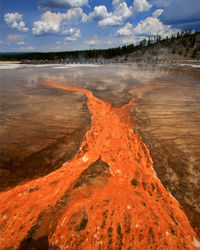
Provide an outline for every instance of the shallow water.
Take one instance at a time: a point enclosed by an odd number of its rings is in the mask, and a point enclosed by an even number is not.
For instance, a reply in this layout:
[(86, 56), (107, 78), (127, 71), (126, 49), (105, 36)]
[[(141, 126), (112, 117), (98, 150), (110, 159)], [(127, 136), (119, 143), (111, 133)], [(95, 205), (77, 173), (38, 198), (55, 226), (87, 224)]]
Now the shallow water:
[(132, 126), (134, 131), (138, 132), (150, 151), (153, 161), (154, 168), (162, 182), (176, 198), (183, 207), (192, 225), (198, 232), (200, 217), (199, 199), (200, 185), (199, 173), (200, 169), (200, 84), (200, 69), (178, 66), (137, 64), (137, 65), (55, 65), (19, 65), (0, 68), (1, 74), (1, 151), (2, 183), (1, 188), (4, 190), (17, 185), (28, 180), (42, 176), (62, 166), (63, 163), (71, 159), (77, 152), (83, 140), (85, 133), (91, 126), (90, 112), (87, 106), (87, 100), (84, 94), (80, 93), (65, 92), (59, 89), (53, 89), (43, 85), (42, 82), (56, 80), (63, 84), (90, 90), (97, 97), (109, 103), (114, 107), (120, 107), (134, 98), (136, 103), (130, 106)]

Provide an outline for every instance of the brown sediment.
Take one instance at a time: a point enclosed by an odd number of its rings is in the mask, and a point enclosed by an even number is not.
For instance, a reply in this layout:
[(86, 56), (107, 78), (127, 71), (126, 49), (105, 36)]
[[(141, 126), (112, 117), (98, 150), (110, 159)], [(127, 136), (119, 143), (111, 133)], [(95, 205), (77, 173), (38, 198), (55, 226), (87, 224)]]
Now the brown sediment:
[[(0, 176), (1, 180), (0, 191), (4, 191), (31, 180), (44, 176), (57, 169), (65, 162), (70, 160), (75, 156), (81, 145), (86, 132), (91, 126), (91, 119), (90, 112), (87, 106), (87, 99), (85, 95), (80, 93), (70, 93), (65, 91), (48, 88), (41, 84), (37, 86), (32, 92), (24, 87), (21, 89), (17, 85), (12, 91), (16, 93), (13, 97), (4, 92), (1, 104), (0, 153)], [(71, 84), (72, 79), (68, 79)], [(10, 108), (10, 102), (13, 103)]]
[(154, 164), (154, 168), (159, 178), (163, 184), (172, 194), (178, 201), (186, 214), (198, 236), (200, 237), (200, 216), (199, 197), (200, 187), (199, 183), (200, 160), (199, 147), (200, 143), (199, 96), (199, 85), (188, 84), (188, 79), (181, 78), (174, 81), (168, 82), (161, 88), (147, 92), (140, 98), (136, 99), (134, 106), (131, 107), (131, 118), (134, 125), (134, 129), (139, 132), (151, 153)]
[(84, 93), (88, 99), (88, 106), (91, 112), (93, 121), (91, 129), (87, 133), (79, 151), (71, 161), (67, 162), (59, 169), (46, 176), (16, 187), (6, 192), (2, 192), (0, 196), (0, 213), (2, 218), (1, 225), (1, 248), (6, 249), (10, 248), (17, 249), (46, 249), (50, 248), (55, 249), (149, 249), (163, 248), (168, 249), (196, 249), (197, 237), (179, 204), (163, 186), (152, 168), (152, 160), (147, 148), (137, 133), (133, 133), (130, 123), (129, 109), (134, 100), (119, 108), (113, 108), (110, 104), (95, 97), (90, 91), (73, 87), (60, 85), (54, 80), (43, 83), (49, 87)]

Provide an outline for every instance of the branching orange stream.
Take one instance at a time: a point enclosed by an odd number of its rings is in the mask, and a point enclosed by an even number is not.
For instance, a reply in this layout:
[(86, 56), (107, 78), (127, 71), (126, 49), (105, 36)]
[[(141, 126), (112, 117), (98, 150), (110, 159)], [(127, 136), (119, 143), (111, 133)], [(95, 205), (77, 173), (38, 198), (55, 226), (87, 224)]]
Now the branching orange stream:
[[(60, 85), (54, 81), (49, 81), (44, 84), (53, 88), (84, 93), (88, 99), (88, 106), (92, 115), (92, 128), (87, 132), (78, 154), (70, 161), (65, 163), (60, 169), (45, 176), (16, 187), (0, 194), (0, 212), (1, 220), (0, 245), (1, 249), (94, 249), (197, 249), (199, 244), (197, 237), (179, 204), (163, 186), (152, 168), (152, 160), (148, 150), (137, 133), (133, 133), (130, 122), (129, 106), (133, 103), (132, 99), (128, 104), (118, 108), (113, 108), (110, 104), (95, 97), (90, 91), (73, 87)], [(77, 189), (73, 189), (73, 185), (86, 168), (98, 160), (105, 164), (109, 165), (110, 175), (107, 181), (103, 185), (101, 181), (95, 185), (83, 186)]]

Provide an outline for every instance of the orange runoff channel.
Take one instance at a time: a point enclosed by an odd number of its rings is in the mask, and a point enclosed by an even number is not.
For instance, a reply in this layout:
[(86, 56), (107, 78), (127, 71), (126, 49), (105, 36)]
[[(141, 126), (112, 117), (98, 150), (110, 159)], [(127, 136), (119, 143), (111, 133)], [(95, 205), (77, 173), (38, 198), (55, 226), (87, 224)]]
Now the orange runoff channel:
[[(180, 205), (165, 188), (156, 175), (152, 167), (153, 163), (149, 151), (138, 134), (133, 132), (130, 121), (129, 107), (133, 104), (134, 100), (119, 108), (114, 108), (108, 103), (97, 98), (88, 90), (59, 84), (56, 80), (43, 82), (47, 87), (82, 93), (88, 97), (88, 107), (92, 116), (92, 126), (87, 132), (79, 151), (71, 161), (64, 163), (62, 167), (44, 177), (39, 178), (17, 186), (0, 194), (0, 249), (26, 249), (23, 244), (33, 241), (31, 249), (37, 249), (33, 244), (44, 237), (48, 238), (49, 249), (174, 249), (198, 249), (200, 245), (196, 235)], [(110, 173), (107, 183), (85, 186), (69, 197), (69, 193), (73, 190), (73, 185), (86, 168), (98, 160), (109, 166)]]

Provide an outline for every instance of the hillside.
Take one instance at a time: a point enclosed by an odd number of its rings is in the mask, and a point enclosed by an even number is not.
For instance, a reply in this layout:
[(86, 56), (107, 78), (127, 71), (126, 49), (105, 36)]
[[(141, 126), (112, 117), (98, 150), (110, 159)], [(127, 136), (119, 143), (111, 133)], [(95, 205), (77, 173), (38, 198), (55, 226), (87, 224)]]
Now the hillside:
[[(130, 58), (134, 59), (136, 58), (144, 60), (187, 60), (192, 59), (199, 60), (200, 58), (200, 33), (198, 32), (194, 34), (178, 35), (176, 36), (178, 37), (171, 36), (173, 37), (161, 40), (157, 39), (158, 40), (156, 43), (150, 44), (141, 48), (134, 52), (129, 54), (128, 56), (129, 60)], [(141, 41), (144, 42), (145, 44), (145, 41)]]

